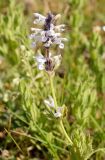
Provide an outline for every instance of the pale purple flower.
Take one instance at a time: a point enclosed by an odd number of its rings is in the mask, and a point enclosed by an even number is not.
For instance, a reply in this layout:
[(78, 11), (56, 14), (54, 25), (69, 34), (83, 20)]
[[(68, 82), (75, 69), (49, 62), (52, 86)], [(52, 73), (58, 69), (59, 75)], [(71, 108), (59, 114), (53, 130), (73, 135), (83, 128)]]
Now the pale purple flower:
[(44, 70), (45, 68), (45, 66), (46, 58), (40, 53), (35, 57), (37, 64), (39, 70)]
[(35, 33), (39, 33), (43, 30), (42, 29), (36, 28), (31, 28), (31, 31), (34, 31)]
[(49, 98), (50, 99), (44, 100), (44, 102), (47, 107), (49, 107), (50, 110), (53, 114), (55, 118), (60, 118), (62, 116), (63, 108), (64, 107), (61, 107), (57, 106), (57, 108), (55, 107), (54, 100), (50, 95)]
[(45, 29), (35, 28), (31, 28), (32, 33), (33, 32), (30, 36), (30, 40), (31, 39), (35, 42), (35, 46), (36, 44), (41, 42), (45, 48), (47, 48), (51, 47), (51, 45), (55, 44), (59, 46), (60, 49), (63, 49), (64, 47), (64, 41), (66, 41), (64, 37), (63, 39), (61, 36), (61, 33), (60, 32), (64, 31), (65, 25), (63, 24), (55, 26), (54, 22), (54, 18), (57, 16), (53, 16), (55, 15), (49, 13), (46, 18), (45, 16), (44, 16), (38, 13), (34, 13), (36, 19), (35, 19), (34, 23), (37, 24), (42, 24), (44, 28)]
[(63, 49), (64, 47), (64, 43), (61, 42), (66, 41), (68, 40), (65, 38), (61, 38), (55, 37), (54, 42), (54, 44), (58, 44), (59, 46), (59, 48)]
[(33, 48), (36, 46), (36, 42), (32, 42), (31, 45), (32, 49)]
[(55, 30), (57, 30), (59, 32), (63, 32), (65, 29), (65, 24), (63, 24), (55, 26)]
[(55, 117), (58, 118), (62, 116), (63, 107), (58, 107), (56, 112), (54, 114)]
[(53, 57), (53, 62), (55, 65), (54, 69), (56, 69), (60, 66), (61, 60), (61, 55), (58, 55)]
[(36, 18), (34, 22), (34, 24), (44, 24), (45, 22), (46, 17), (38, 13), (34, 13), (35, 18)]
[(43, 45), (47, 48), (49, 48), (50, 47), (52, 43), (51, 39), (50, 39)]
[(49, 107), (55, 107), (54, 101), (52, 97), (50, 96), (49, 95), (49, 99), (44, 100), (45, 105), (47, 105)]
[(33, 33), (29, 35), (30, 40), (31, 39), (34, 39), (35, 38), (35, 34)]
[(49, 57), (44, 57), (40, 52), (38, 55), (34, 57), (36, 59), (37, 65), (39, 70), (46, 70), (47, 72), (52, 71), (58, 68), (61, 62), (61, 55), (52, 56), (51, 52), (50, 54), (49, 52)]

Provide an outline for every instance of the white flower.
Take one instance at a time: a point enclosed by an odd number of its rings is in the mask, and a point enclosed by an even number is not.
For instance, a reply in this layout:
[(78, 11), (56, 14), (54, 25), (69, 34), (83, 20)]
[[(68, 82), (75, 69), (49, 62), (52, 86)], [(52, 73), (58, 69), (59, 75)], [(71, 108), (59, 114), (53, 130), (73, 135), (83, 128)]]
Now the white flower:
[(49, 13), (46, 18), (45, 16), (44, 16), (38, 13), (34, 13), (36, 19), (35, 19), (34, 23), (36, 24), (39, 23), (37, 24), (41, 24), (43, 25), (43, 29), (37, 28), (31, 28), (32, 33), (33, 32), (35, 32), (30, 35), (30, 39), (34, 40), (35, 41), (35, 45), (37, 44), (36, 42), (42, 42), (44, 47), (48, 48), (53, 44), (55, 44), (59, 46), (59, 48), (63, 49), (64, 47), (63, 41), (66, 41), (65, 38), (61, 38), (61, 34), (60, 32), (64, 31), (65, 25), (63, 24), (55, 26), (54, 24), (55, 20), (59, 17), (59, 15), (55, 16)]
[(63, 32), (65, 29), (65, 24), (63, 24), (55, 26), (55, 30), (60, 31), (58, 32)]
[(35, 33), (39, 33), (43, 30), (42, 29), (36, 28), (31, 28), (31, 31), (34, 31)]
[(29, 36), (30, 39), (34, 39), (36, 41), (40, 41), (41, 43), (41, 36), (37, 34), (33, 33)]
[(54, 26), (51, 22), (50, 26), (50, 30), (54, 30)]
[(55, 37), (54, 42), (54, 43), (59, 45), (59, 48), (63, 49), (64, 47), (64, 43), (63, 45), (62, 41), (68, 41), (66, 40), (68, 39), (64, 38)]
[(59, 46), (59, 48), (63, 49), (64, 48), (64, 44), (62, 43), (60, 43)]
[(66, 38), (61, 38), (61, 41), (67, 42), (69, 40)]
[(67, 39), (65, 38), (60, 38), (61, 34), (59, 33), (57, 33), (53, 30), (49, 30), (47, 31), (42, 31), (41, 34), (42, 38), (42, 42), (45, 42), (44, 46), (46, 47), (50, 47), (52, 45), (50, 44), (55, 44), (59, 45), (59, 48), (63, 49), (64, 47), (64, 43), (63, 45), (62, 41), (67, 41)]
[(58, 118), (62, 116), (62, 113), (63, 107), (58, 107), (56, 112), (54, 114), (55, 117)]
[(58, 68), (60, 66), (61, 60), (61, 55), (56, 55), (58, 56), (54, 56), (53, 59), (55, 65), (54, 69)]
[(42, 31), (41, 34), (41, 40), (42, 42), (46, 42), (48, 37), (46, 35), (46, 31)]
[(41, 40), (42, 42), (46, 42), (47, 41), (47, 37), (43, 36), (42, 36)]
[(43, 45), (46, 47), (50, 47), (50, 46), (52, 43), (52, 41), (50, 40), (48, 41)]
[[(45, 57), (40, 53), (35, 57), (34, 58), (36, 59), (37, 65), (39, 70), (46, 70), (48, 73), (48, 71), (52, 71), (58, 68), (61, 62), (61, 55), (53, 56), (52, 55), (50, 51), (49, 56), (50, 57)], [(50, 60), (50, 64), (49, 62)], [(53, 69), (52, 67), (53, 65)]]
[(103, 31), (105, 31), (105, 26), (102, 26)]
[(44, 70), (45, 68), (45, 66), (46, 58), (40, 53), (35, 57), (37, 64), (39, 70)]
[[(61, 39), (59, 39), (60, 35), (60, 33), (55, 33), (53, 30), (43, 31), (41, 29), (37, 30), (35, 28), (35, 33), (32, 33), (29, 37), (29, 38), (34, 40), (36, 42), (44, 42), (44, 46), (46, 47), (50, 47), (52, 43), (57, 42), (54, 44), (60, 44), (61, 43)], [(31, 29), (34, 30), (34, 28)]]
[(36, 43), (34, 42), (33, 43), (32, 41), (31, 46), (33, 49), (36, 45)]
[(50, 29), (51, 30), (45, 31), (46, 38), (47, 36), (48, 38), (52, 36), (54, 36), (55, 33), (54, 30)]
[[(53, 98), (50, 96), (49, 95), (49, 99), (45, 100), (44, 101), (45, 105), (49, 107), (50, 107), (50, 111), (53, 113), (54, 117), (59, 118), (63, 115), (62, 114), (63, 107), (57, 107), (56, 109)], [(51, 110), (52, 107), (53, 110)]]
[(35, 38), (35, 34), (33, 33), (30, 35), (29, 36), (30, 39), (34, 39)]
[(54, 101), (52, 97), (50, 95), (49, 98), (50, 99), (44, 100), (45, 105), (46, 105), (50, 107), (55, 107)]
[(37, 42), (41, 42), (41, 36), (37, 34), (34, 33), (30, 35), (29, 38), (34, 40), (31, 44), (31, 46), (32, 48), (36, 47)]
[(44, 24), (45, 22), (46, 17), (38, 13), (34, 13), (34, 14), (36, 18), (34, 22), (34, 24)]

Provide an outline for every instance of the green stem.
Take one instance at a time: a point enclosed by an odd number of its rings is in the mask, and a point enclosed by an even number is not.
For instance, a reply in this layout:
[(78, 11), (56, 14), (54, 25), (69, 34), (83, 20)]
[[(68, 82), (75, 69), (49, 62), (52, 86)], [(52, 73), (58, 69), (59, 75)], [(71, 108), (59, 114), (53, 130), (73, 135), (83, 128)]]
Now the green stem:
[(53, 75), (51, 75), (49, 76), (51, 88), (52, 94), (54, 101), (55, 106), (57, 109), (57, 102), (56, 98), (55, 93), (53, 82)]
[(73, 145), (73, 143), (67, 133), (64, 127), (62, 120), (60, 120), (60, 124), (63, 132), (65, 136), (70, 144), (71, 145)]
[[(54, 87), (53, 82), (53, 75), (49, 75), (50, 83), (52, 94), (54, 101), (54, 102), (56, 109), (58, 105), (57, 104), (57, 100), (56, 99)], [(73, 144), (65, 129), (63, 124), (62, 120), (60, 120), (60, 124), (62, 129), (62, 131), (65, 136), (70, 144), (71, 146)]]

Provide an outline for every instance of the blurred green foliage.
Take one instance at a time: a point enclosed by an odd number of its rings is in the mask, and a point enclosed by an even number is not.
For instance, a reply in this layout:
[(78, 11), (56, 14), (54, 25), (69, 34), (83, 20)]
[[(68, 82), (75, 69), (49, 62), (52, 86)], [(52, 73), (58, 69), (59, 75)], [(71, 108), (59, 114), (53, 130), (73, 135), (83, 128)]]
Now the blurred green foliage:
[[(104, 9), (105, 1), (72, 0), (52, 1), (24, 1), (22, 2), (14, 0), (1, 0), (0, 3), (0, 159), (3, 160), (7, 159), (10, 160), (20, 160), (24, 159), (35, 160), (41, 159), (45, 160), (56, 159), (56, 157), (61, 160), (82, 160), (95, 160), (101, 160), (105, 158), (105, 81), (105, 48), (104, 44), (105, 40), (104, 37), (105, 33), (102, 31), (97, 31), (93, 29), (98, 25), (101, 26), (105, 24), (105, 7)], [(68, 109), (68, 114), (64, 121), (65, 127), (69, 135), (75, 144), (77, 149), (70, 147), (65, 140), (60, 130), (59, 124), (56, 119), (54, 120), (48, 119), (43, 101), (51, 92), (47, 78), (43, 73), (38, 71), (35, 63), (33, 57), (37, 51), (31, 49), (28, 36), (30, 32), (30, 26), (32, 23), (32, 13), (35, 12), (46, 13), (50, 10), (55, 13), (61, 13), (62, 17), (61, 21), (66, 23), (67, 29), (65, 33), (68, 40), (63, 55), (62, 65), (61, 66), (56, 74), (55, 84), (57, 97), (59, 104), (65, 104)]]

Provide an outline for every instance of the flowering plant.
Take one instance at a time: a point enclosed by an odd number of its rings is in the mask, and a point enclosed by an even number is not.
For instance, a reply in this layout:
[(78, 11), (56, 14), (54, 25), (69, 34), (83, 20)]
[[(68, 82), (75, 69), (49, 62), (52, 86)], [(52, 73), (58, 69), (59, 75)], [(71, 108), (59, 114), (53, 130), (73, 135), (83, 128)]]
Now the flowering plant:
[[(71, 146), (72, 144), (72, 142), (65, 129), (62, 121), (64, 116), (64, 113), (66, 109), (65, 105), (59, 106), (57, 103), (56, 94), (55, 96), (55, 91), (53, 83), (53, 77), (54, 79), (56, 69), (60, 66), (61, 60), (61, 55), (56, 55), (51, 53), (50, 50), (53, 45), (57, 45), (60, 49), (63, 49), (64, 47), (64, 43), (62, 43), (68, 40), (66, 38), (62, 38), (61, 33), (62, 32), (65, 30), (65, 25), (63, 24), (59, 25), (55, 25), (56, 23), (57, 18), (61, 16), (59, 14), (55, 16), (51, 13), (48, 13), (48, 15), (46, 17), (38, 13), (34, 13), (35, 18), (34, 23), (35, 24), (39, 25), (40, 28), (31, 28), (31, 30), (33, 33), (29, 36), (32, 41), (32, 46), (35, 47), (40, 43), (42, 44), (42, 48), (45, 52), (44, 51), (44, 55), (39, 52), (34, 58), (37, 64), (38, 69), (41, 70), (46, 71), (49, 77), (50, 84), (52, 93), (52, 96), (49, 96), (49, 99), (45, 99), (44, 102), (48, 110), (48, 112), (52, 114), (54, 118), (56, 118), (59, 120), (62, 130), (63, 133), (67, 139)], [(42, 29), (41, 27), (42, 25)]]

